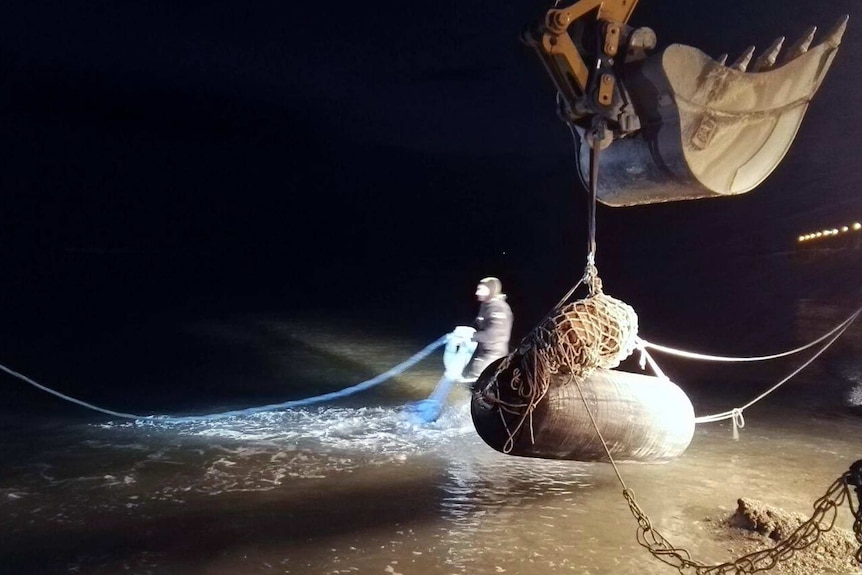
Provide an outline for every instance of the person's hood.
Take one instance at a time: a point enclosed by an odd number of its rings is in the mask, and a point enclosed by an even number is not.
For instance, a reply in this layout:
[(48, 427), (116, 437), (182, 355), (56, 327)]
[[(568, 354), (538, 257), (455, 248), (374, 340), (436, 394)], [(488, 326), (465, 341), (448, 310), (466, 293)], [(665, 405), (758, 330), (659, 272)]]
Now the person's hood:
[(489, 300), (498, 298), (502, 295), (505, 295), (502, 292), (502, 285), (499, 279), (495, 277), (487, 277), (480, 280), (479, 285), (485, 285), (489, 290)]

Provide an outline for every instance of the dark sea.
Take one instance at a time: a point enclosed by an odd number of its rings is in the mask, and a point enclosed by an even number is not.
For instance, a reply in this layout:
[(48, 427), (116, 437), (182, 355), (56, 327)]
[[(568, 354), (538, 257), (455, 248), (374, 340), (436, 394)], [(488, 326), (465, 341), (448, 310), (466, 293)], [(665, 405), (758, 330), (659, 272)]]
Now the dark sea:
[[(441, 351), (372, 389), (325, 403), (227, 418), (176, 422), (157, 417), (221, 413), (332, 393), (376, 377), (476, 316), (475, 283), (489, 274), (500, 278), (515, 316), (513, 345), (529, 332), (583, 274), (588, 223), (569, 130), (560, 125), (553, 84), (519, 35), (548, 5), (459, 2), (361, 4), (322, 2), (12, 2), (0, 2), (0, 365), (70, 398), (132, 417), (112, 416), (54, 396), (2, 370), (0, 381), (0, 575), (672, 575), (678, 572), (640, 547), (620, 478), (664, 537), (706, 565), (732, 561), (763, 539), (729, 532), (724, 523), (744, 497), (807, 516), (828, 487), (862, 456), (862, 319), (803, 371), (746, 410), (737, 440), (730, 421), (698, 424), (684, 454), (664, 464), (607, 463), (530, 459), (504, 455), (485, 444), (473, 426), (467, 389), (454, 388), (439, 419), (426, 425), (409, 416), (406, 405), (429, 397), (444, 371)], [(605, 291), (636, 309), (641, 337), (664, 346), (723, 356), (762, 356), (795, 348), (825, 335), (862, 305), (862, 232), (837, 236), (855, 241), (799, 250), (797, 235), (862, 221), (859, 171), (861, 35), (854, 14), (841, 50), (779, 167), (757, 190), (737, 197), (613, 209), (598, 205), (597, 266)], [(843, 13), (853, 13), (860, 0), (736, 2), (712, 3), (643, 1), (631, 24), (655, 29), (660, 45), (683, 42), (734, 61), (750, 44), (764, 49), (779, 35), (792, 45), (811, 24), (820, 27), (814, 46)], [(814, 350), (764, 363), (717, 364), (654, 356), (702, 417), (748, 404), (811, 359)], [(792, 575), (862, 573), (849, 554)], [(847, 505), (837, 510), (836, 527), (853, 528)], [(620, 367), (639, 370), (635, 357)]]
[[(0, 572), (12, 575), (138, 575), (379, 574), (384, 575), (525, 574), (659, 574), (676, 572), (637, 545), (636, 527), (613, 467), (605, 463), (540, 460), (507, 456), (488, 447), (473, 429), (467, 390), (455, 388), (440, 419), (427, 425), (406, 416), (405, 405), (428, 396), (444, 370), (440, 352), (369, 391), (323, 404), (212, 421), (173, 423), (112, 417), (69, 403), (3, 373), (0, 391)], [(380, 374), (473, 317), (476, 270), (458, 266), (336, 261), (314, 267), (292, 265), (290, 258), (227, 258), (218, 254), (90, 251), (61, 251), (8, 275), (0, 339), (0, 363), (62, 393), (111, 410), (145, 416), (205, 414), (297, 399), (342, 389)], [(736, 441), (729, 421), (697, 425), (692, 443), (681, 457), (664, 464), (620, 464), (620, 474), (652, 521), (667, 539), (704, 563), (722, 563), (742, 554), (720, 525), (744, 496), (809, 516), (816, 499), (862, 455), (862, 322), (857, 322), (805, 371), (747, 410)], [(638, 312), (642, 337), (658, 343), (710, 354), (752, 356), (788, 350), (825, 334), (859, 307), (859, 251), (838, 256), (801, 258), (791, 253), (731, 258), (691, 272), (655, 258), (639, 267), (617, 270), (612, 257), (599, 261), (606, 292), (629, 302)], [(696, 364), (655, 354), (668, 376), (688, 394), (699, 416), (744, 405), (812, 357), (808, 352), (765, 364)], [(498, 268), (516, 316), (515, 339), (524, 336), (581, 274), (576, 262), (549, 276), (539, 268)], [(850, 530), (854, 519), (846, 506), (838, 511), (837, 526)], [(822, 571), (849, 575), (862, 570), (848, 555), (844, 571)]]

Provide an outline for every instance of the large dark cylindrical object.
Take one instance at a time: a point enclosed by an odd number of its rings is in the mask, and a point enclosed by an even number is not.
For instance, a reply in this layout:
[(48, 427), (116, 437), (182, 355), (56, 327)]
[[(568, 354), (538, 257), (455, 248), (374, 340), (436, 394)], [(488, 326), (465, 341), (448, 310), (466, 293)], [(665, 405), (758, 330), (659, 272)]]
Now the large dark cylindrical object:
[(511, 367), (493, 379), (498, 361), (488, 367), (477, 382), (471, 406), (472, 417), (477, 432), (488, 445), (499, 451), (513, 455), (550, 459), (605, 462), (609, 460), (595, 427), (601, 432), (614, 460), (618, 462), (663, 462), (681, 455), (689, 445), (694, 433), (694, 411), (690, 400), (682, 390), (668, 379), (613, 370), (597, 369), (579, 384), (595, 421), (594, 427), (575, 381), (566, 374), (552, 375), (548, 392), (517, 432), (512, 435), (513, 441), (508, 444), (510, 430), (515, 431), (524, 412), (512, 413), (501, 407), (500, 403), (521, 404), (526, 402), (511, 386)]

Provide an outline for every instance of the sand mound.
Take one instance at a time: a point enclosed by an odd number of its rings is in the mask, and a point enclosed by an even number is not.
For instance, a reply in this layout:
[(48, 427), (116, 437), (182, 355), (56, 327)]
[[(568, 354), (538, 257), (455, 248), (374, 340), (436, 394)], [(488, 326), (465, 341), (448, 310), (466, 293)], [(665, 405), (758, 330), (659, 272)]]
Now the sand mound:
[[(768, 505), (760, 501), (746, 498), (738, 500), (738, 507), (732, 516), (716, 523), (725, 531), (724, 536), (734, 544), (730, 549), (738, 553), (737, 557), (771, 547), (788, 536), (809, 517)], [(859, 546), (853, 533), (845, 529), (833, 528), (832, 530), (822, 533), (815, 543), (809, 547), (795, 553), (789, 559), (780, 562), (767, 573), (777, 575), (851, 575), (862, 574), (862, 566), (856, 562), (854, 556)]]

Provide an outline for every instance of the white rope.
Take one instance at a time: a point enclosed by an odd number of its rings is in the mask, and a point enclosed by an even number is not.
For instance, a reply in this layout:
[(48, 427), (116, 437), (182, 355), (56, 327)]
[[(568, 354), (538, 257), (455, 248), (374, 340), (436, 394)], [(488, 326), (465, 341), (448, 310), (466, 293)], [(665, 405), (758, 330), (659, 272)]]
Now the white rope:
[(754, 362), (771, 360), (789, 356), (806, 350), (828, 339), (837, 333), (843, 333), (857, 318), (862, 312), (862, 308), (860, 308), (829, 332), (817, 339), (801, 347), (792, 350), (766, 356), (744, 357), (734, 357), (711, 355), (677, 349), (653, 343), (638, 337), (638, 349), (651, 348), (657, 351), (690, 359), (720, 362)]
[(738, 430), (745, 427), (744, 411), (776, 390), (807, 367), (822, 354), (843, 334), (862, 312), (861, 307), (830, 332), (808, 344), (797, 349), (769, 356), (737, 358), (709, 355), (683, 351), (657, 345), (637, 337), (637, 348), (641, 353), (639, 362), (641, 369), (645, 369), (647, 362), (658, 377), (668, 379), (647, 350), (648, 347), (664, 352), (683, 357), (702, 360), (746, 362), (755, 361), (761, 361), (788, 356), (805, 350), (828, 339), (825, 345), (821, 348), (810, 358), (787, 376), (758, 396), (741, 407), (737, 407), (727, 411), (695, 418), (695, 423), (710, 423), (731, 419), (733, 423), (733, 433), (734, 439), (738, 439)]
[(640, 355), (639, 364), (642, 370), (645, 369), (647, 362), (657, 377), (669, 381), (669, 378), (665, 375), (656, 362), (648, 352), (642, 345), (635, 348), (640, 351)]
[(728, 419), (734, 419), (734, 437), (736, 438), (737, 427), (744, 427), (744, 419), (742, 416), (743, 411), (747, 409), (770, 394), (810, 365), (816, 359), (826, 351), (844, 332), (860, 313), (860, 309), (841, 325), (844, 325), (836, 334), (834, 329), (833, 334), (830, 340), (809, 359), (780, 381), (758, 396), (741, 407), (717, 414), (695, 418), (695, 423), (700, 423), (720, 421)]
[(695, 418), (695, 423), (709, 423), (721, 421), (729, 419), (733, 421), (733, 438), (737, 441), (739, 437), (738, 430), (745, 427), (745, 421), (743, 413), (743, 408), (733, 408), (731, 410), (717, 414), (699, 417)]

